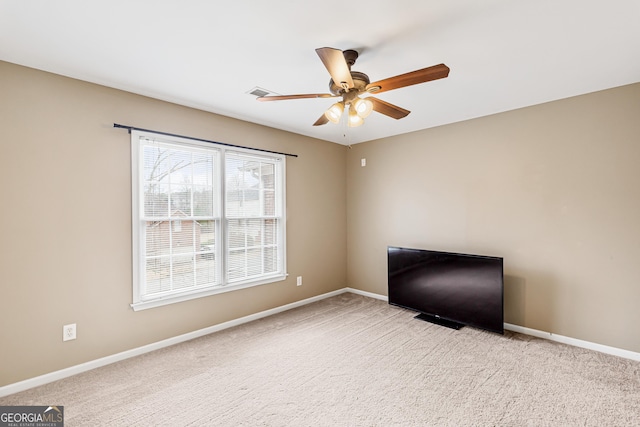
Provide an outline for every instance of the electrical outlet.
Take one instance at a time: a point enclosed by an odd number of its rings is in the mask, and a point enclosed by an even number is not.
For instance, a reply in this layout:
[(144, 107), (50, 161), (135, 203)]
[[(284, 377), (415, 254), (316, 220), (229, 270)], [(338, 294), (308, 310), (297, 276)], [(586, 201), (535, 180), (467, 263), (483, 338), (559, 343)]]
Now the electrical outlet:
[(302, 286), (302, 276), (297, 276), (297, 286)]
[(362, 158), (361, 161), (361, 167), (365, 167), (366, 165), (366, 158)]
[(63, 327), (63, 341), (74, 340), (76, 339), (76, 324), (75, 323), (73, 324), (64, 325)]

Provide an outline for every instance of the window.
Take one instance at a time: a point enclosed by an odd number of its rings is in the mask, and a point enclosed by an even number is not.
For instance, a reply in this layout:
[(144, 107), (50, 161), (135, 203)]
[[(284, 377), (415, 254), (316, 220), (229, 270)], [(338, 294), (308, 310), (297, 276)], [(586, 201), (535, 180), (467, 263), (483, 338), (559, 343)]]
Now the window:
[(283, 155), (255, 151), (132, 130), (133, 258), (133, 309), (138, 310), (281, 280), (286, 278), (285, 245), (285, 202), (284, 183), (285, 161)]

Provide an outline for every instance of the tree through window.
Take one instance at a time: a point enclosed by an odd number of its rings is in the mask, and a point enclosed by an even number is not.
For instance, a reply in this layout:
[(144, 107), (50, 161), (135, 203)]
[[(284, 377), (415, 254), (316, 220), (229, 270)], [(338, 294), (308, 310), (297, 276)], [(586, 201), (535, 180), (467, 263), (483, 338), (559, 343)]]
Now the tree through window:
[(146, 132), (132, 131), (134, 286), (132, 307), (136, 310), (285, 279), (284, 155), (266, 155), (248, 150), (228, 148), (220, 145), (195, 142), (176, 137), (169, 137)]

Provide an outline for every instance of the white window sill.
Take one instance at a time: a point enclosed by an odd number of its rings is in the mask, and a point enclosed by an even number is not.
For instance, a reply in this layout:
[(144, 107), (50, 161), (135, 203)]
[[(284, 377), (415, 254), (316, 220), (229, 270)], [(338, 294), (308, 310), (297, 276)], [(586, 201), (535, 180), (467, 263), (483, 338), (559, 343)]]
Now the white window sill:
[(181, 293), (177, 295), (169, 295), (165, 296), (132, 303), (131, 306), (134, 311), (139, 311), (176, 303), (223, 293), (247, 288), (285, 280), (287, 275), (285, 274), (262, 279), (263, 280), (235, 284), (231, 285), (214, 287), (202, 289), (188, 293)]

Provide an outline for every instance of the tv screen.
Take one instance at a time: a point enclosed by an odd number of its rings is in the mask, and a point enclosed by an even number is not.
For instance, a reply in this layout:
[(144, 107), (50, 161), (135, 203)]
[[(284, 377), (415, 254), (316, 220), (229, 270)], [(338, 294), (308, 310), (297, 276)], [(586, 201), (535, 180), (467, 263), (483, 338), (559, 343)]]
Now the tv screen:
[(394, 247), (388, 247), (388, 295), (390, 304), (420, 312), (419, 318), (457, 329), (464, 325), (504, 334), (503, 306), (503, 258), (487, 256), (442, 252), (429, 250)]

